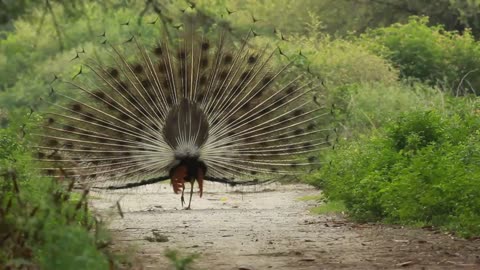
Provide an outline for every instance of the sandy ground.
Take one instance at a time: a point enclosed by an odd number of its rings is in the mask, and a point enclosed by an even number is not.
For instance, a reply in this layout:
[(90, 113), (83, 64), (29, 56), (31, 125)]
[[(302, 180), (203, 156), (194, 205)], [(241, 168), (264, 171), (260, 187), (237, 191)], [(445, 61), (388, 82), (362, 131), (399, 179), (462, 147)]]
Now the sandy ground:
[[(321, 192), (305, 185), (271, 185), (245, 190), (234, 189), (212, 184), (205, 187), (206, 192), (202, 199), (195, 193), (191, 210), (181, 210), (180, 196), (173, 194), (169, 185), (154, 185), (135, 191), (130, 190), (107, 196), (93, 195), (93, 205), (108, 221), (116, 239), (115, 248), (135, 250), (135, 257), (142, 263), (142, 269), (172, 269), (164, 254), (167, 249), (177, 249), (183, 254), (200, 254), (194, 265), (196, 269), (237, 269), (241, 270), (276, 269), (460, 269), (480, 269), (480, 240), (461, 240), (435, 231), (369, 224), (355, 224), (347, 221), (341, 216), (313, 215), (308, 212), (317, 202), (299, 200), (302, 196), (313, 195)], [(124, 217), (120, 217), (115, 205), (117, 198), (121, 198), (120, 203)]]

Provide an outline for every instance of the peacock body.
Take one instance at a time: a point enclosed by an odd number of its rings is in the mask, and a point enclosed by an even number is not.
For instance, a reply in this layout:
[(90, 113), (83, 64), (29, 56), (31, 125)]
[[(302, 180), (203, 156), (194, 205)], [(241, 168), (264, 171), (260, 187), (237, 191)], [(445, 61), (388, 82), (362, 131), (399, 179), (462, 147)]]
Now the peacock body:
[(117, 46), (107, 43), (111, 55), (109, 63), (95, 59), (86, 59), (74, 79), (63, 81), (70, 89), (68, 93), (52, 92), (58, 102), (52, 102), (41, 130), (38, 156), (46, 173), (57, 177), (74, 179), (77, 183), (92, 187), (110, 189), (125, 188), (154, 183), (170, 179), (175, 193), (182, 193), (182, 203), (186, 182), (197, 182), (202, 197), (204, 180), (232, 184), (254, 184), (275, 180), (278, 176), (301, 173), (318, 164), (315, 158), (319, 149), (328, 145), (328, 129), (321, 125), (328, 114), (315, 98), (317, 82), (305, 79), (305, 72), (297, 74), (290, 72), (291, 62), (275, 69), (271, 63), (278, 50), (257, 50), (248, 43), (253, 38), (251, 32), (239, 42), (232, 41), (223, 31), (214, 38), (208, 38), (201, 30), (187, 26), (174, 37), (166, 34), (152, 46), (146, 46), (138, 36), (132, 36), (128, 43)]

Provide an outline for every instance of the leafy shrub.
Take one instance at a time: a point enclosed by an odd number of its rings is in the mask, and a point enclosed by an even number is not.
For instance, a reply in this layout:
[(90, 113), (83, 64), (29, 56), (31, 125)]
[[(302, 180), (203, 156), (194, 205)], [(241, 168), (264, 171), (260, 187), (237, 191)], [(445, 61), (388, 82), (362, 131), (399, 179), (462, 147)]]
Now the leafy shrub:
[(440, 121), (440, 115), (428, 111), (425, 113), (413, 113), (405, 115), (387, 127), (387, 137), (391, 140), (396, 151), (415, 151), (425, 147), (431, 144), (441, 143), (443, 132), (445, 122)]
[(480, 119), (477, 111), (471, 110), (467, 113), (455, 113), (443, 115), (435, 111), (413, 112), (406, 114), (382, 128), (375, 134), (362, 137), (354, 141), (341, 143), (339, 148), (331, 156), (331, 163), (323, 168), (309, 180), (314, 184), (325, 187), (325, 193), (330, 200), (343, 200), (351, 216), (360, 221), (382, 221), (405, 224), (432, 225), (455, 231), (464, 237), (480, 235), (480, 161)]
[(166, 250), (165, 255), (170, 261), (175, 270), (187, 270), (192, 269), (192, 263), (193, 265), (195, 259), (198, 258), (199, 255), (195, 253), (194, 254), (184, 255), (182, 257), (178, 251), (174, 250)]
[(0, 130), (0, 240), (0, 268), (13, 269), (33, 268), (50, 269), (107, 269), (112, 262), (104, 249), (108, 239), (101, 226), (97, 226), (88, 210), (86, 198), (68, 191), (63, 184), (48, 178), (39, 176), (32, 163), (30, 156), (29, 146), (21, 136), (21, 123), (27, 120), (23, 117), (19, 118), (8, 128)]
[(402, 76), (418, 78), (431, 84), (446, 84), (452, 93), (457, 94), (475, 93), (480, 95), (480, 78), (478, 74), (480, 70), (480, 45), (467, 29), (463, 34), (453, 31), (445, 31), (442, 25), (428, 26), (428, 17), (411, 17), (408, 23), (404, 24), (398, 23), (383, 28), (373, 29), (362, 35), (363, 42), (369, 46), (372, 51), (389, 59), (399, 68)]

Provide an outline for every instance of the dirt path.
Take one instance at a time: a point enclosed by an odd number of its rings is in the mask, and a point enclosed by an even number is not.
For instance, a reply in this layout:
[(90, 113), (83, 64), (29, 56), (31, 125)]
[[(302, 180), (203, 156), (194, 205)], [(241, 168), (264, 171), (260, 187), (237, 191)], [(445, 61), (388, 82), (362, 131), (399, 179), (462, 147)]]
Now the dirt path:
[(180, 210), (180, 200), (178, 195), (172, 194), (171, 189), (168, 185), (159, 185), (149, 187), (141, 191), (116, 194), (123, 197), (121, 203), (124, 214), (123, 220), (114, 210), (115, 197), (93, 199), (95, 207), (110, 218), (110, 228), (115, 232), (118, 247), (133, 246), (142, 262), (143, 269), (170, 269), (167, 259), (163, 255), (167, 248), (180, 250), (182, 254), (200, 253), (200, 257), (196, 261), (196, 269), (214, 270), (219, 269), (361, 269), (480, 269), (480, 240), (470, 241), (455, 239), (447, 235), (433, 231), (387, 226), (352, 224), (337, 216), (318, 216), (310, 214), (308, 209), (314, 206), (316, 202), (305, 202), (297, 199), (303, 196), (319, 194), (319, 191), (304, 185), (272, 185), (264, 187), (264, 191), (258, 190), (245, 193), (227, 188), (221, 185), (211, 185), (204, 187), (208, 192), (201, 198), (194, 194), (192, 211)]

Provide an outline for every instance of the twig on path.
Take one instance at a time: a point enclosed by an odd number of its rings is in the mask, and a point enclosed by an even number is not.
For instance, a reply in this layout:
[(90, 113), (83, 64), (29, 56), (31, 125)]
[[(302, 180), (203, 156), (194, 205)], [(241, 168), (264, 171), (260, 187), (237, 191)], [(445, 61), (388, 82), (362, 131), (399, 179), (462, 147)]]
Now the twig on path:
[(398, 267), (405, 267), (410, 265), (413, 264), (413, 261), (408, 261), (400, 263), (399, 263), (394, 266)]

